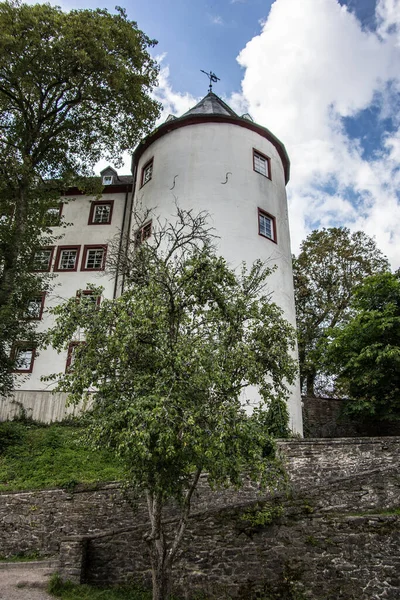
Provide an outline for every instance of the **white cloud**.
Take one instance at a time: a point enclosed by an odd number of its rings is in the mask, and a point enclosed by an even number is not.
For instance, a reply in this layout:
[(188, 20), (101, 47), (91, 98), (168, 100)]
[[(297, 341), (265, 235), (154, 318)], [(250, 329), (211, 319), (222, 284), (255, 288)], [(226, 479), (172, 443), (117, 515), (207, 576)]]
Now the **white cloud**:
[(169, 80), (170, 73), (169, 66), (164, 64), (163, 63), (166, 57), (166, 53), (157, 57), (157, 60), (160, 65), (160, 71), (158, 79), (158, 86), (154, 89), (153, 95), (162, 105), (162, 110), (160, 118), (157, 123), (157, 126), (166, 119), (170, 113), (179, 117), (186, 112), (197, 103), (201, 99), (197, 99), (188, 93), (182, 93), (174, 91)]
[(376, 9), (376, 13), (378, 21), (378, 30), (380, 35), (384, 38), (392, 37), (395, 32), (399, 40), (400, 30), (399, 32), (400, 21), (400, 0), (378, 0)]
[(217, 25), (223, 25), (224, 23), (224, 22), (221, 16), (217, 15), (209, 15), (209, 19), (212, 24)]
[[(342, 117), (355, 117), (363, 110), (379, 102), (389, 116), (396, 117), (400, 84), (398, 66), (400, 59), (400, 0), (378, 0), (379, 35), (363, 30), (357, 18), (335, 0), (276, 0), (260, 34), (249, 41), (237, 59), (245, 71), (242, 83), (242, 102), (236, 95), (232, 101), (237, 105), (246, 105), (256, 121), (266, 126), (285, 143), (291, 159), (291, 181), (288, 187), (291, 220), (293, 249), (297, 251), (299, 243), (312, 227), (343, 224), (353, 229), (361, 228), (375, 237), (380, 248), (389, 256), (394, 266), (400, 265), (400, 207), (397, 192), (400, 176), (398, 169), (400, 154), (400, 133), (387, 137), (380, 156), (369, 161), (363, 160), (361, 144), (347, 135), (343, 126)], [(327, 184), (335, 191), (326, 193)]]

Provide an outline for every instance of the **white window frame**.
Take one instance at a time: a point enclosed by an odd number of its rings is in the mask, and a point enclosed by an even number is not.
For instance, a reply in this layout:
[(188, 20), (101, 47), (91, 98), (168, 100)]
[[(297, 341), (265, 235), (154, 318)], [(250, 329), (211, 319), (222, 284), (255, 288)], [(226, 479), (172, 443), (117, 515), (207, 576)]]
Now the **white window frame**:
[(59, 271), (60, 270), (74, 270), (76, 267), (77, 257), (77, 253), (78, 253), (77, 249), (64, 249), (60, 251), (60, 253), (57, 267)]
[[(85, 245), (84, 247), (82, 263), (81, 267), (81, 271), (103, 271), (105, 267), (106, 254), (107, 250), (107, 245)], [(99, 252), (97, 251), (102, 251), (101, 258), (101, 265), (98, 267), (88, 267), (88, 263), (90, 259), (90, 254), (94, 252)]]
[(271, 162), (270, 158), (259, 151), (253, 148), (253, 170), (256, 172), (269, 179), (271, 179)]
[[(12, 353), (12, 358), (14, 361), (14, 367), (13, 371), (16, 373), (32, 373), (36, 354), (36, 347), (28, 343), (18, 342), (13, 346)], [(22, 359), (22, 363), (18, 364), (19, 358), (19, 354), (25, 355)], [(28, 356), (29, 363), (26, 358)]]
[[(79, 259), (80, 250), (80, 246), (74, 246), (61, 246), (57, 248), (56, 259), (54, 269), (55, 272), (73, 272), (77, 270)], [(63, 263), (64, 257), (68, 253), (75, 253), (75, 259), (72, 267), (66, 262), (62, 267)], [(71, 255), (70, 257), (65, 259), (67, 262), (71, 259)]]
[(259, 235), (272, 241), (277, 243), (276, 220), (274, 216), (268, 213), (262, 209), (258, 208), (258, 231)]
[(154, 162), (154, 157), (153, 157), (143, 166), (142, 170), (141, 179), (141, 187), (142, 187), (152, 179), (153, 170)]
[[(36, 272), (48, 272), (51, 270), (51, 266), (53, 258), (54, 250), (54, 246), (50, 247), (46, 247), (37, 249), (33, 257), (33, 271)], [(38, 267), (40, 268), (35, 267), (35, 260), (38, 254), (40, 254), (41, 253), (48, 253), (48, 257), (47, 264), (46, 268), (44, 268)]]
[[(111, 203), (105, 203), (103, 204), (97, 204), (94, 206), (93, 217), (93, 224), (102, 224), (110, 222), (111, 210)], [(103, 217), (106, 216), (106, 219)]]

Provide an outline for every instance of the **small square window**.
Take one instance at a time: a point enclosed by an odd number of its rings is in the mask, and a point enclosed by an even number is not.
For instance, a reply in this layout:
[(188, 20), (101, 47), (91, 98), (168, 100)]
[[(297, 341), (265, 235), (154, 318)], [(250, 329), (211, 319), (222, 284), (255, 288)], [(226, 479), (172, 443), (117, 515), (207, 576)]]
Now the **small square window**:
[(103, 176), (102, 180), (103, 186), (110, 185), (113, 183), (113, 176)]
[(271, 180), (271, 167), (270, 158), (257, 151), (253, 148), (253, 168), (256, 172), (261, 174)]
[(92, 202), (90, 211), (88, 224), (91, 225), (95, 224), (97, 225), (106, 224), (110, 224), (111, 222), (113, 207), (113, 201), (95, 201), (97, 202)]
[(80, 246), (60, 246), (57, 250), (57, 254), (55, 264), (54, 271), (62, 272), (69, 271), (76, 271), (77, 269), (79, 254), (80, 250)]
[(66, 364), (65, 372), (67, 373), (73, 371), (73, 366), (76, 360), (79, 355), (79, 348), (83, 346), (86, 342), (71, 342), (69, 345), (68, 350)]
[(81, 270), (85, 271), (86, 270), (95, 271), (104, 270), (105, 266), (106, 250), (107, 246), (103, 245), (99, 246), (93, 246), (84, 246), (84, 251), (82, 263)]
[(12, 348), (11, 357), (14, 362), (14, 372), (21, 373), (31, 373), (33, 369), (33, 365), (35, 357), (36, 351), (36, 347), (32, 345), (27, 343), (19, 342)]
[(137, 245), (139, 245), (147, 239), (151, 237), (152, 229), (152, 221), (148, 221), (150, 222), (145, 223), (141, 228), (136, 231), (134, 237), (136, 246)]
[(42, 293), (35, 296), (28, 302), (24, 317), (25, 319), (30, 320), (41, 320), (43, 312), (45, 297), (45, 292)]
[(275, 242), (277, 241), (276, 236), (276, 222), (275, 217), (267, 213), (261, 209), (258, 209), (258, 217), (259, 235), (263, 236)]
[(78, 304), (80, 302), (84, 303), (88, 306), (99, 306), (101, 301), (101, 296), (96, 296), (92, 290), (78, 290), (76, 294)]
[(54, 250), (54, 246), (45, 248), (38, 249), (35, 253), (33, 257), (33, 271), (40, 272), (46, 272), (50, 271), (51, 265)]
[(141, 186), (143, 186), (149, 181), (152, 179), (153, 167), (153, 157), (151, 160), (146, 163), (142, 169), (141, 182)]
[(61, 202), (57, 206), (51, 207), (47, 209), (44, 215), (44, 226), (49, 227), (55, 227), (60, 225), (61, 221), (61, 217), (63, 205)]

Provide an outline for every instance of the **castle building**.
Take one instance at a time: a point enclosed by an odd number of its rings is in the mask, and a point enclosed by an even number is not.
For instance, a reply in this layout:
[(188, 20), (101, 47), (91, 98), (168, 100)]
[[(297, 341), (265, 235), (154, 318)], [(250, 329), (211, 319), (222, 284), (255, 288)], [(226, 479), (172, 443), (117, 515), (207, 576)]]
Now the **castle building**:
[[(111, 278), (105, 269), (109, 244), (117, 237), (150, 238), (154, 223), (148, 219), (139, 232), (131, 215), (137, 207), (150, 210), (162, 220), (175, 218), (177, 204), (183, 209), (209, 213), (209, 225), (215, 228), (217, 249), (234, 269), (244, 261), (250, 265), (259, 258), (276, 268), (268, 280), (272, 301), (282, 308), (285, 318), (295, 326), (295, 311), (287, 203), (285, 186), (289, 178), (290, 163), (284, 146), (269, 130), (253, 122), (249, 115), (239, 116), (213, 92), (209, 92), (196, 106), (179, 118), (171, 116), (139, 144), (132, 156), (132, 177), (121, 177), (110, 166), (101, 173), (104, 189), (101, 199), (83, 195), (72, 188), (61, 200), (61, 209), (65, 221), (74, 225), (63, 230), (64, 234), (58, 246), (43, 249), (38, 257), (38, 268), (56, 274), (51, 295), (36, 299), (33, 309), (40, 329), (48, 328), (51, 316), (46, 315), (46, 308), (74, 295), (91, 283), (104, 286), (104, 297), (111, 298), (121, 293), (122, 282), (115, 277)], [(36, 354), (33, 348), (19, 348), (21, 369), (17, 375), (21, 380), (14, 399), (36, 418), (48, 421), (63, 418), (65, 402), (61, 395), (55, 399), (50, 387), (39, 378), (44, 375), (65, 370), (73, 359), (73, 347), (80, 340), (72, 340), (67, 356), (56, 354), (50, 347)], [(289, 401), (290, 425), (293, 431), (302, 433), (300, 388), (298, 383), (292, 387)], [(257, 402), (257, 390), (248, 389), (245, 397), (250, 402)], [(10, 407), (3, 402), (0, 411), (0, 419), (10, 416)]]

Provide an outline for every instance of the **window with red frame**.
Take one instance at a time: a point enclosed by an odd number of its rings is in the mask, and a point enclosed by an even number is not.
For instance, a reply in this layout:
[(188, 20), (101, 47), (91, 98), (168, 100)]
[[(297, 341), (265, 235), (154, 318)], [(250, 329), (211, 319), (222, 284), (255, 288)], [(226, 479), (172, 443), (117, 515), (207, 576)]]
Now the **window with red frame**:
[(77, 302), (83, 302), (87, 305), (95, 306), (99, 306), (101, 301), (101, 296), (97, 295), (91, 290), (78, 290), (76, 294), (77, 300)]
[(106, 245), (85, 245), (84, 248), (82, 263), (81, 268), (82, 271), (97, 271), (104, 270), (105, 266), (105, 263), (107, 247)]
[(28, 342), (17, 342), (13, 347), (11, 353), (11, 358), (14, 362), (14, 367), (13, 371), (17, 373), (30, 373), (33, 371), (33, 367), (36, 351), (36, 347)]
[(43, 312), (46, 292), (41, 292), (40, 294), (36, 295), (28, 302), (24, 317), (25, 319), (30, 320), (41, 320)]
[(260, 235), (269, 239), (272, 241), (277, 242), (276, 227), (276, 220), (273, 216), (266, 212), (261, 209), (258, 209), (258, 219), (259, 235)]
[(266, 178), (271, 179), (271, 161), (269, 157), (254, 149), (253, 150), (253, 169), (258, 173), (266, 177)]
[(58, 203), (56, 206), (48, 208), (45, 212), (43, 222), (44, 220), (44, 226), (49, 227), (55, 227), (61, 225), (61, 219), (62, 213), (63, 203)]
[(111, 223), (114, 201), (96, 201), (91, 203), (88, 225), (102, 225), (109, 224)]
[(54, 271), (59, 272), (72, 271), (76, 271), (78, 266), (78, 262), (80, 250), (80, 246), (59, 246), (57, 249), (56, 261), (55, 262)]
[(54, 246), (46, 247), (38, 249), (34, 254), (33, 259), (33, 263), (32, 267), (33, 271), (38, 272), (46, 272), (50, 271), (54, 250)]
[(72, 342), (69, 344), (66, 363), (65, 373), (70, 372), (73, 370), (74, 363), (78, 356), (79, 358), (79, 348), (83, 346), (86, 342)]
[(149, 181), (152, 179), (153, 167), (154, 159), (152, 158), (143, 166), (141, 176), (141, 187), (145, 185)]
[(152, 231), (152, 221), (149, 221), (136, 231), (134, 237), (136, 246), (137, 245), (139, 245), (147, 239), (151, 237)]

